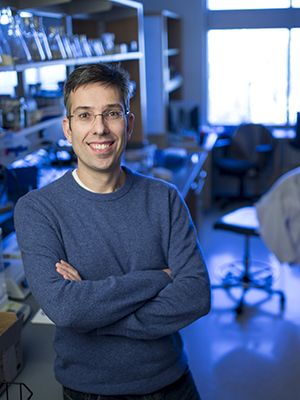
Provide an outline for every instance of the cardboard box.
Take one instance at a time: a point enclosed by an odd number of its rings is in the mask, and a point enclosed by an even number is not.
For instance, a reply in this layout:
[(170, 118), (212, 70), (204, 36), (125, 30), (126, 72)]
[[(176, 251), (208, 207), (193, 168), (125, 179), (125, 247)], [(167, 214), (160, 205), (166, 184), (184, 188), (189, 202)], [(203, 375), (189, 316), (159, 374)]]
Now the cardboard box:
[[(17, 318), (15, 314), (10, 312), (0, 312), (0, 382), (5, 380), (8, 381), (13, 381), (15, 378), (21, 371), (23, 367), (22, 353), (21, 342), (21, 332), (23, 324), (23, 317)], [(0, 384), (0, 395), (4, 392), (5, 388), (5, 384)]]

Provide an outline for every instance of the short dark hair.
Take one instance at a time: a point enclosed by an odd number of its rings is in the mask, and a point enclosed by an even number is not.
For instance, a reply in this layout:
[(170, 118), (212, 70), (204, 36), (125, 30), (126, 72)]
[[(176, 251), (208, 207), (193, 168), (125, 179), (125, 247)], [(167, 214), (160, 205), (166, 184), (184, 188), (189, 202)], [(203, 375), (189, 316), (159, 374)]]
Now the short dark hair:
[(118, 64), (113, 65), (105, 63), (92, 63), (94, 64), (83, 65), (76, 68), (70, 75), (66, 81), (64, 87), (64, 103), (67, 111), (67, 115), (70, 115), (71, 111), (70, 96), (71, 92), (74, 92), (78, 87), (93, 83), (101, 83), (108, 86), (115, 85), (119, 87), (123, 99), (126, 112), (130, 110), (130, 99), (132, 96), (132, 85), (130, 81), (130, 74)]

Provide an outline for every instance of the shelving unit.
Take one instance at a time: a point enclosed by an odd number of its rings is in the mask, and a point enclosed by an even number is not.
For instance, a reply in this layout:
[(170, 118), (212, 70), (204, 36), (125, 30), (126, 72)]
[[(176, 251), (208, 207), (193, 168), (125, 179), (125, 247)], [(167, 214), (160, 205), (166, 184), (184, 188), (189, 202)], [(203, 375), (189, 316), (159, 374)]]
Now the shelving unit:
[(161, 12), (145, 14), (145, 45), (146, 65), (147, 87), (147, 135), (156, 135), (165, 136), (168, 131), (168, 104), (171, 99), (181, 100), (182, 95), (181, 90), (183, 83), (181, 72), (181, 21), (180, 16), (167, 10)]
[[(68, 32), (76, 34), (86, 34), (88, 38), (99, 38), (103, 32), (115, 33), (115, 44), (136, 42), (138, 51), (108, 54), (95, 57), (87, 57), (20, 64), (0, 67), (0, 72), (11, 71), (17, 71), (20, 88), (26, 96), (26, 85), (24, 72), (29, 68), (38, 68), (60, 64), (66, 65), (68, 75), (76, 66), (91, 63), (103, 62), (110, 63), (120, 63), (131, 74), (131, 80), (136, 83), (136, 92), (131, 101), (131, 110), (135, 116), (135, 122), (134, 131), (130, 143), (134, 147), (143, 147), (146, 137), (146, 92), (144, 46), (143, 15), (143, 5), (135, 1), (127, 0), (101, 0), (95, 1), (87, 0), (83, 2), (75, 0), (67, 1), (61, 0), (61, 3), (50, 0), (20, 0), (8, 1), (0, 0), (0, 7), (13, 7), (31, 12), (35, 15), (40, 15), (44, 17), (44, 24), (53, 24), (53, 19), (57, 21), (57, 25), (65, 25)], [(29, 141), (28, 151), (36, 151), (44, 137), (44, 130), (47, 129), (47, 140), (51, 139), (52, 132), (56, 140), (57, 124), (61, 124), (62, 116), (22, 129), (18, 133), (18, 137), (26, 137)], [(3, 148), (0, 157), (3, 157)], [(7, 160), (3, 164), (7, 166)], [(22, 156), (27, 154), (23, 151)]]

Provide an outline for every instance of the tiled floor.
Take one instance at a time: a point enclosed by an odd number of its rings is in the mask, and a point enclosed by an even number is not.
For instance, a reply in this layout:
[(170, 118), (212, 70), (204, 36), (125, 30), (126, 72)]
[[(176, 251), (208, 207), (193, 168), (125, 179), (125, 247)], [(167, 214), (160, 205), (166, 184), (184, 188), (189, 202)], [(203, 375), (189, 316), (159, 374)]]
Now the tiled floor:
[[(201, 395), (202, 400), (296, 400), (300, 399), (300, 267), (296, 266), (280, 265), (264, 244), (260, 238), (254, 238), (250, 242), (251, 253), (253, 258), (270, 263), (279, 268), (280, 276), (273, 286), (284, 291), (286, 299), (285, 310), (281, 313), (280, 308), (279, 296), (274, 295), (270, 298), (263, 292), (250, 289), (246, 296), (247, 304), (242, 315), (237, 316), (233, 310), (236, 304), (224, 290), (212, 290), (212, 309), (208, 316), (204, 317), (182, 331), (190, 362), (190, 366)], [(199, 238), (213, 284), (218, 282), (214, 272), (217, 266), (226, 262), (243, 258), (243, 237), (237, 234), (213, 229), (213, 224), (219, 216), (228, 211), (216, 209), (205, 213), (199, 220), (198, 229)]]

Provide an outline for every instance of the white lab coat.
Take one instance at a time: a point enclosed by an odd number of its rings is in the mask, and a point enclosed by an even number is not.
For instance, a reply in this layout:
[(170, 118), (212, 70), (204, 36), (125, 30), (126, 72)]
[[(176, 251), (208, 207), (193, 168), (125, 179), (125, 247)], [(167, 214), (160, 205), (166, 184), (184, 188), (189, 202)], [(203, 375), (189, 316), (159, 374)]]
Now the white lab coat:
[(286, 262), (290, 264), (300, 264), (300, 166), (279, 178), (266, 194), (261, 197), (258, 202), (254, 204), (256, 208), (258, 218), (260, 225), (260, 234), (265, 243), (281, 263)]

